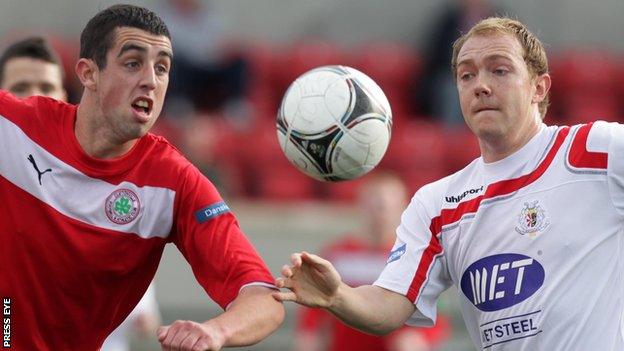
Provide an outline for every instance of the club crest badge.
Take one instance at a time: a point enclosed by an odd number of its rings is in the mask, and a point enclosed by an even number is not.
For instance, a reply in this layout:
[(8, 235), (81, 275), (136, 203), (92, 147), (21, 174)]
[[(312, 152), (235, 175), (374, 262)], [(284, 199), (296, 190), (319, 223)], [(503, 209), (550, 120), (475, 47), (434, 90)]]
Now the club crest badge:
[(105, 211), (108, 219), (114, 223), (122, 225), (132, 222), (133, 220), (137, 218), (140, 211), (140, 202), (136, 193), (128, 189), (117, 189), (107, 197), (105, 203)]
[(532, 202), (525, 202), (524, 207), (518, 217), (518, 224), (515, 228), (516, 232), (522, 235), (528, 234), (531, 239), (542, 233), (549, 227), (550, 223), (546, 210), (541, 206), (539, 205), (539, 201), (534, 201)]

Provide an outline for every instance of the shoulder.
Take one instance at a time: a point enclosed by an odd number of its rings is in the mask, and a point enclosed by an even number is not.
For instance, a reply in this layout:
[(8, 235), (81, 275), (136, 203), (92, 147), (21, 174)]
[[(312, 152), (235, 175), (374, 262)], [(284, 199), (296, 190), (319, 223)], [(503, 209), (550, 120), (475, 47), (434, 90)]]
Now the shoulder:
[(145, 159), (146, 165), (156, 171), (152, 175), (157, 178), (155, 182), (170, 184), (182, 198), (193, 199), (206, 197), (212, 199), (221, 199), (220, 194), (212, 182), (173, 145), (163, 137), (149, 133), (145, 137), (148, 144)]
[(14, 123), (19, 124), (23, 121), (37, 121), (44, 118), (48, 120), (57, 116), (62, 116), (66, 113), (75, 111), (75, 106), (67, 103), (50, 98), (41, 96), (33, 96), (25, 99), (21, 99), (5, 91), (0, 90), (0, 115), (10, 120)]
[(613, 122), (597, 121), (591, 123), (576, 125), (571, 128), (571, 139), (567, 154), (567, 162), (570, 167), (575, 168), (607, 168), (607, 163), (608, 155), (612, 142), (620, 142), (624, 141), (624, 125)]
[(456, 205), (460, 202), (477, 196), (483, 193), (484, 188), (477, 170), (478, 159), (475, 159), (464, 168), (450, 175), (428, 184), (418, 190), (412, 199), (412, 203), (417, 202), (425, 209), (429, 217), (432, 218), (440, 214), (441, 210), (447, 207)]

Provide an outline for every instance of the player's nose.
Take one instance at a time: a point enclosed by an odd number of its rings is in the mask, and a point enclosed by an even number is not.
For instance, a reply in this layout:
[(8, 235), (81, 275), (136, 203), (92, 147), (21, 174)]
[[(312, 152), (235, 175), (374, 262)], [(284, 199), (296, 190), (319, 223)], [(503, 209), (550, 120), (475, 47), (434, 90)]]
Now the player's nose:
[(154, 67), (148, 66), (146, 65), (142, 72), (140, 86), (148, 90), (152, 90), (156, 89), (156, 71)]
[(490, 85), (486, 78), (481, 74), (479, 74), (475, 76), (475, 78), (474, 93), (476, 97), (487, 96), (491, 95), (491, 90)]

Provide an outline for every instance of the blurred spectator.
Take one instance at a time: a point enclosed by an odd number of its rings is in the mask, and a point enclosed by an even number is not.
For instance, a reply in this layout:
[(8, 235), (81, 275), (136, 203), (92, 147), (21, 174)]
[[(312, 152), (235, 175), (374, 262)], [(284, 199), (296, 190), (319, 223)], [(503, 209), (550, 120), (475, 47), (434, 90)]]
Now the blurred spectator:
[(30, 37), (12, 44), (5, 50), (0, 58), (0, 88), (6, 90), (19, 97), (27, 97), (35, 95), (47, 96), (59, 100), (66, 101), (67, 94), (63, 86), (64, 72), (58, 56), (45, 39), (41, 37)]
[(179, 142), (179, 146), (183, 151), (186, 156), (200, 171), (205, 176), (219, 189), (221, 194), (226, 197), (231, 196), (238, 195), (239, 187), (238, 189), (239, 179), (236, 171), (237, 165), (233, 164), (236, 160), (235, 156), (228, 153), (228, 147), (230, 143), (225, 139), (233, 136), (232, 128), (228, 128), (228, 124), (201, 114), (188, 115), (181, 123), (181, 136)]
[[(222, 19), (213, 10), (211, 1), (191, 0), (163, 0), (157, 12), (161, 15), (168, 25), (173, 39), (175, 62), (172, 67), (167, 106), (172, 109), (195, 109), (211, 111), (226, 109), (233, 114), (245, 109), (244, 98), (246, 91), (248, 66), (242, 55), (229, 51), (224, 36)], [(167, 115), (178, 115), (174, 112)]]
[(156, 300), (153, 281), (149, 286), (145, 294), (134, 309), (128, 316), (109, 336), (105, 341), (100, 351), (126, 351), (130, 350), (130, 340), (131, 332), (135, 332), (138, 335), (144, 338), (150, 337), (154, 335), (160, 323), (161, 319), (160, 314)]
[[(395, 241), (395, 231), (400, 221), (401, 214), (408, 201), (406, 186), (400, 178), (390, 173), (370, 174), (360, 188), (358, 201), (364, 226), (360, 230), (361, 235), (348, 235), (330, 244), (322, 250), (322, 254), (332, 263), (341, 276), (344, 282), (352, 286), (373, 283), (385, 266), (388, 255)], [(444, 316), (438, 316), (436, 327), (430, 328), (415, 328), (406, 326), (386, 336), (375, 336), (363, 333), (347, 326), (329, 314), (326, 310), (301, 307), (297, 331), (297, 351), (314, 351), (327, 350), (332, 351), (347, 350), (370, 351), (427, 351), (434, 350), (448, 337), (450, 325)]]
[(424, 62), (423, 73), (417, 86), (416, 97), (415, 101), (420, 108), (421, 113), (431, 116), (442, 121), (448, 126), (463, 126), (463, 118), (461, 113), (457, 91), (449, 63), (452, 56), (452, 44), (459, 37), (461, 33), (466, 31), (481, 19), (494, 15), (498, 10), (487, 0), (457, 0), (453, 5), (447, 5), (434, 23), (433, 28), (422, 51)]

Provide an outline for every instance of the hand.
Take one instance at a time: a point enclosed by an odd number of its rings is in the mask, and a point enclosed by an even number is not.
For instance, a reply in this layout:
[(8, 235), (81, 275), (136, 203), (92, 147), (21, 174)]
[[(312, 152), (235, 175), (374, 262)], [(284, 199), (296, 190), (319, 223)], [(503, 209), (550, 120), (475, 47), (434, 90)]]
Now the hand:
[(182, 321), (178, 320), (168, 326), (160, 327), (157, 332), (158, 340), (161, 343), (162, 351), (215, 351), (220, 350), (223, 346), (225, 338), (221, 331), (209, 321), (205, 323), (198, 323), (190, 321)]
[(306, 252), (291, 254), (291, 266), (285, 265), (282, 269), (282, 278), (275, 279), (277, 288), (287, 288), (291, 292), (277, 292), (272, 295), (279, 301), (293, 301), (311, 307), (330, 307), (332, 304), (342, 282), (339, 274), (331, 264), (330, 262), (318, 256)]

